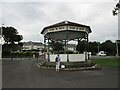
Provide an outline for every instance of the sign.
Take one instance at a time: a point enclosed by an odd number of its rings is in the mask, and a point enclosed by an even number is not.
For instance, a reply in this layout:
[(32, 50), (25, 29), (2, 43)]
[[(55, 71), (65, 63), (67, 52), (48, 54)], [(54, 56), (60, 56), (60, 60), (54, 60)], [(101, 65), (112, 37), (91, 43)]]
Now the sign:
[(63, 30), (66, 30), (66, 26), (62, 26), (60, 27), (52, 28), (48, 29), (49, 33), (51, 31)]
[(65, 68), (65, 65), (61, 65), (61, 68)]
[(78, 27), (72, 26), (68, 26), (68, 30), (78, 30), (76, 31), (86, 30), (86, 28), (84, 27)]
[(44, 35), (48, 32), (58, 31), (65, 30), (70, 30), (83, 31), (87, 31), (87, 28), (86, 27), (82, 27), (70, 26), (61, 26), (59, 27), (51, 28), (47, 29), (44, 31)]

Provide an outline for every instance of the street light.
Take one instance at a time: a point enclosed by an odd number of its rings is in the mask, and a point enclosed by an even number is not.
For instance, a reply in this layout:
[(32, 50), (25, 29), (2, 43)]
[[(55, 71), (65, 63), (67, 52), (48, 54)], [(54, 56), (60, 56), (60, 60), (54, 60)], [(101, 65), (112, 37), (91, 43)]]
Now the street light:
[(116, 56), (118, 57), (119, 56), (118, 47), (118, 43), (116, 39), (116, 54), (117, 52)]
[(98, 54), (100, 50), (99, 43), (100, 42), (97, 42), (98, 52)]
[(115, 35), (112, 35), (115, 37), (116, 49), (116, 56), (118, 57), (119, 56), (118, 45), (117, 39)]
[(3, 25), (4, 22), (3, 21), (4, 7), (4, 3), (3, 1), (1, 5), (2, 7), (2, 11), (1, 9), (2, 17), (2, 21), (1, 19), (2, 22), (0, 32), (0, 61), (2, 58), (2, 48), (3, 40), (2, 42), (3, 37), (2, 36), (4, 23)]
[(2, 43), (3, 43), (2, 39), (2, 35), (3, 27), (3, 23), (0, 30), (0, 61), (2, 58)]

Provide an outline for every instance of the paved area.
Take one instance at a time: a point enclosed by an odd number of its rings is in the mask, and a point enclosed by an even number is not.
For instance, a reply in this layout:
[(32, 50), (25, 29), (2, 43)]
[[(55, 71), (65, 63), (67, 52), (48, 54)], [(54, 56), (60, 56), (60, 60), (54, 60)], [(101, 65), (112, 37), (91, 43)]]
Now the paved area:
[(117, 68), (109, 67), (103, 67), (102, 70), (86, 71), (62, 71), (59, 73), (57, 73), (53, 70), (47, 70), (41, 69), (37, 67), (36, 63), (41, 62), (41, 60), (30, 60), (26, 59), (28, 60), (4, 60), (2, 63), (2, 87), (5, 88), (117, 88), (118, 86), (118, 72)]

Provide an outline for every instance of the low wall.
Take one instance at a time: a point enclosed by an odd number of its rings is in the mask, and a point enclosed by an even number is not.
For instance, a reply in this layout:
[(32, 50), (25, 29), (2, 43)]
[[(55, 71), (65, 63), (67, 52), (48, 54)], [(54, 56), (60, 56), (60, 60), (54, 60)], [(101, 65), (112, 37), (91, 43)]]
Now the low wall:
[[(85, 54), (68, 54), (69, 60), (69, 62), (74, 62), (85, 61)], [(67, 54), (59, 54), (61, 58), (61, 62), (67, 62)], [(50, 57), (50, 62), (55, 62), (55, 57), (58, 55), (56, 54), (51, 54)], [(47, 60), (47, 55), (46, 58)]]

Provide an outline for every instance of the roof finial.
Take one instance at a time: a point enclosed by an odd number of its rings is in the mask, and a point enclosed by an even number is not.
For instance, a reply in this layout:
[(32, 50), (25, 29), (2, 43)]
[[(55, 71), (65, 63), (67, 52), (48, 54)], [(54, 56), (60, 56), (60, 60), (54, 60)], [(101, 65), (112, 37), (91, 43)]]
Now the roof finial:
[(68, 22), (69, 21), (65, 20), (65, 24), (68, 24)]

